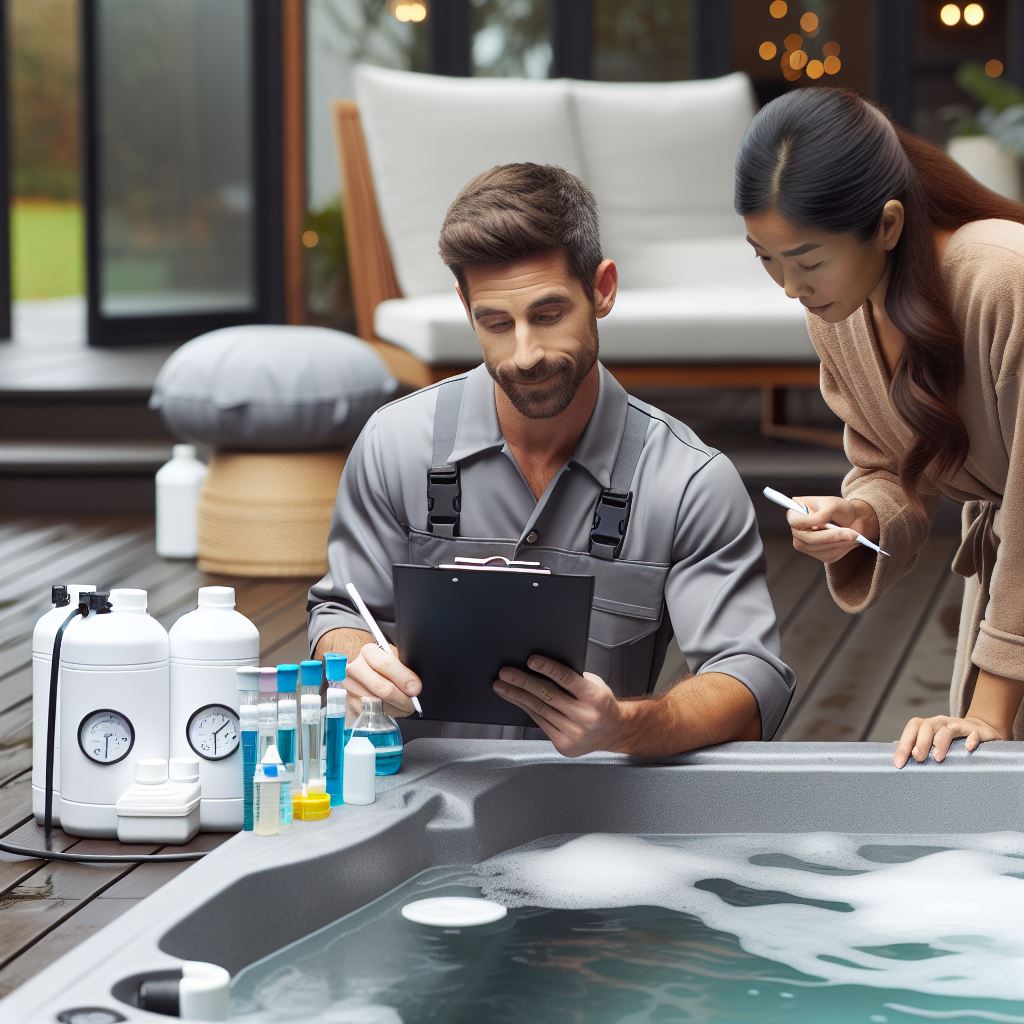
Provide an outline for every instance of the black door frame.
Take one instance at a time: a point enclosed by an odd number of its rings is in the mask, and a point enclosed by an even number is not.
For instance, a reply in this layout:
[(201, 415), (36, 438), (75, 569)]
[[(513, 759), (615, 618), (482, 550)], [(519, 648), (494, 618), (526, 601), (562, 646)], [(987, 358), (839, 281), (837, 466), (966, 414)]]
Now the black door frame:
[(98, 23), (100, 0), (81, 0), (83, 145), (86, 255), (87, 338), (90, 346), (110, 346), (182, 341), (214, 328), (246, 323), (278, 323), (284, 319), (283, 267), (281, 15), (280, 0), (248, 0), (252, 27), (252, 160), (254, 195), (254, 222), (253, 253), (255, 305), (252, 310), (114, 317), (101, 312), (102, 229), (100, 211), (99, 86), (100, 61)]
[(8, 29), (9, 7), (7, 0), (0, 0), (0, 341), (11, 339), (11, 301), (12, 297), (11, 260), (10, 205), (11, 201), (10, 178), (11, 157), (9, 121), (10, 65), (8, 55)]

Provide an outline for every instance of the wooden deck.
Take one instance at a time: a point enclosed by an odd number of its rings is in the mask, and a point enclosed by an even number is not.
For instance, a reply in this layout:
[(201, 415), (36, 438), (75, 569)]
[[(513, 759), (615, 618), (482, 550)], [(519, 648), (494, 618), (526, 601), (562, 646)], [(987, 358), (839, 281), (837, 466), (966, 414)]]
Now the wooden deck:
[[(948, 569), (958, 538), (939, 532), (927, 543), (914, 574), (897, 584), (877, 606), (858, 618), (843, 615), (828, 598), (820, 566), (793, 551), (787, 536), (768, 536), (769, 582), (782, 630), (784, 658), (796, 669), (799, 685), (795, 701), (778, 738), (788, 740), (892, 740), (911, 714), (944, 711), (955, 642), (961, 583)], [(0, 833), (12, 842), (39, 845), (42, 834), (30, 815), (31, 735), (31, 631), (36, 618), (48, 608), (49, 587), (55, 582), (92, 581), (104, 587), (131, 586), (148, 589), (150, 612), (167, 626), (194, 606), (196, 588), (213, 583), (235, 586), (239, 610), (259, 625), (264, 663), (296, 661), (306, 656), (305, 603), (308, 581), (238, 580), (207, 576), (188, 563), (163, 561), (155, 555), (152, 523), (121, 519), (74, 525), (42, 520), (0, 520)], [(4, 995), (183, 870), (187, 865), (49, 865), (0, 854), (0, 996)], [(57, 833), (58, 848), (111, 853), (116, 843), (80, 840)], [(208, 848), (224, 840), (220, 835), (200, 835), (193, 848)]]

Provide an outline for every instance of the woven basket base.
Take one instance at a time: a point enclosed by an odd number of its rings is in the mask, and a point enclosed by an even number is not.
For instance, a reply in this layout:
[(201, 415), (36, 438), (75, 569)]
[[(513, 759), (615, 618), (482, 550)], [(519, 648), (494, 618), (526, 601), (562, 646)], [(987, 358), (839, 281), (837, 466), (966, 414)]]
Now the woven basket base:
[(340, 475), (348, 453), (341, 451), (267, 453), (221, 452), (212, 454), (208, 475), (199, 501), (197, 566), (204, 572), (247, 577), (310, 577), (323, 575), (327, 566), (327, 538)]

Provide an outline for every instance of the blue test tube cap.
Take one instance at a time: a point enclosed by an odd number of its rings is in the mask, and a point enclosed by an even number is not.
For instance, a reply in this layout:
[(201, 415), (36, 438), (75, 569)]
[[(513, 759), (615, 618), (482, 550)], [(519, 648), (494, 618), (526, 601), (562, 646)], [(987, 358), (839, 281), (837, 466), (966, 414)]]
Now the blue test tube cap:
[(328, 683), (341, 682), (345, 681), (347, 674), (347, 656), (331, 652), (325, 654), (324, 661), (327, 679)]
[(288, 692), (292, 693), (296, 692), (297, 682), (299, 670), (298, 666), (294, 664), (281, 664), (277, 666), (277, 676), (278, 692)]
[(306, 660), (301, 663), (301, 684), (305, 687), (320, 687), (322, 680), (322, 663), (317, 660)]

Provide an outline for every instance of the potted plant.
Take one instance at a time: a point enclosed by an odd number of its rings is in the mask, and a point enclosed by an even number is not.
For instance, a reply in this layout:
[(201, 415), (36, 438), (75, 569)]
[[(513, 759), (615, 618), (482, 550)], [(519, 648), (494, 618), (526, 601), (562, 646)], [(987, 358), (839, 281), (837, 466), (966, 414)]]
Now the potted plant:
[(958, 126), (947, 145), (949, 155), (988, 188), (1015, 200), (1021, 200), (1020, 162), (1019, 158), (1024, 152), (1024, 90), (1007, 82), (990, 77), (979, 62), (966, 62), (957, 69), (956, 80), (959, 86), (981, 105), (977, 113), (965, 113), (960, 117)]

